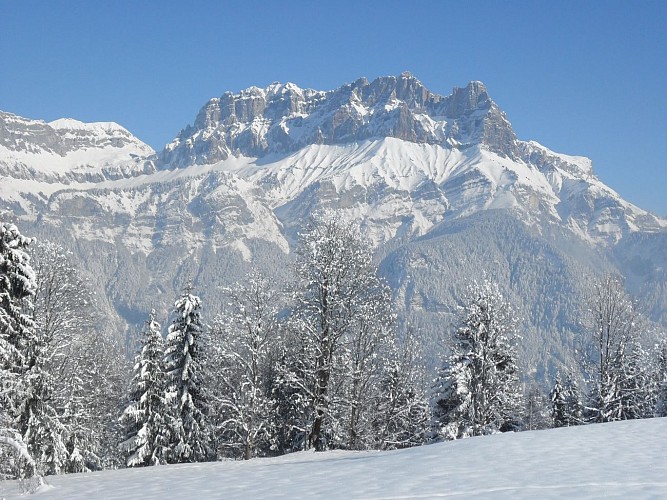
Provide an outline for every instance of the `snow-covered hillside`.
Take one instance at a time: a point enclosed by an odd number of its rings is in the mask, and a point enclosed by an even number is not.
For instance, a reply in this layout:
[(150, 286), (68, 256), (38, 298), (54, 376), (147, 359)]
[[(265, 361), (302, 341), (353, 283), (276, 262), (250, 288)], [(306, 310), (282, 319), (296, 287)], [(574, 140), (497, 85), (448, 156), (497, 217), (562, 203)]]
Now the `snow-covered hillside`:
[[(252, 499), (285, 498), (354, 499), (443, 498), (597, 498), (664, 498), (667, 494), (667, 464), (663, 439), (667, 432), (667, 418), (618, 422), (549, 430), (492, 435), (389, 452), (303, 452), (270, 459), (255, 459), (245, 462), (223, 462), (173, 465), (52, 477), (47, 478), (48, 485), (30, 499), (134, 499), (145, 498)], [(0, 483), (0, 495), (12, 499), (17, 497), (15, 484)]]

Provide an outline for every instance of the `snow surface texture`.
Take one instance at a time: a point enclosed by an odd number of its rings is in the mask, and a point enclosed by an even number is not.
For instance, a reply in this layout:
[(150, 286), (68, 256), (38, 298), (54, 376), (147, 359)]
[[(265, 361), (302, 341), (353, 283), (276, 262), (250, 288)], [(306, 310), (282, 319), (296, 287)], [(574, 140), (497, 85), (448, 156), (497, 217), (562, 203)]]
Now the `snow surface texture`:
[[(277, 458), (162, 466), (53, 477), (47, 478), (47, 486), (30, 498), (40, 499), (63, 498), (71, 499), (196, 498), (200, 499), (337, 498), (352, 499), (453, 498), (664, 498), (667, 494), (667, 464), (663, 436), (667, 435), (667, 418), (661, 418), (479, 437), (390, 452), (301, 452)], [(12, 484), (0, 484), (0, 495), (8, 495), (7, 500), (20, 497), (11, 491)]]

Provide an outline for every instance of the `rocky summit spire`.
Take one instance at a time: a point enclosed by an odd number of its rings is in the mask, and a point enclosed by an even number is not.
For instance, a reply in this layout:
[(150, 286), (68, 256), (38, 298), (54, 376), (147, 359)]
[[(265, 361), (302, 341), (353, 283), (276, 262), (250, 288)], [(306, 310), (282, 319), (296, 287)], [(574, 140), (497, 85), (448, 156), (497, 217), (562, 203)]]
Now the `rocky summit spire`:
[(414, 76), (406, 71), (397, 76), (378, 77), (372, 81), (362, 78), (328, 92), (302, 89), (293, 84), (274, 83), (263, 89), (251, 87), (238, 93), (227, 92), (220, 97), (209, 101), (199, 113), (194, 125), (184, 129), (174, 141), (167, 146), (160, 156), (161, 164), (166, 167), (183, 167), (194, 164), (211, 164), (233, 156), (262, 157), (270, 153), (286, 154), (311, 144), (342, 144), (364, 140), (391, 137), (413, 142), (435, 144), (445, 147), (467, 148), (481, 146), (507, 157), (517, 157), (516, 137), (509, 122), (488, 95), (486, 88), (481, 82), (473, 81), (463, 88), (455, 88), (450, 96), (445, 97), (431, 92)]

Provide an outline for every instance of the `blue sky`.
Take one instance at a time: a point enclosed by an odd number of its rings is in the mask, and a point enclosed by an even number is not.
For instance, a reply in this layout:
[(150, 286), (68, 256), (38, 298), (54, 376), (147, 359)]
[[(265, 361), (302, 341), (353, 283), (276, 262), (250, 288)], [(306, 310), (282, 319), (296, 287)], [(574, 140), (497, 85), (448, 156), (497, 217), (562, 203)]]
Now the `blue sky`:
[(408, 69), (432, 91), (444, 95), (472, 80), (483, 81), (522, 139), (534, 139), (558, 152), (591, 157), (598, 176), (631, 202), (665, 216), (667, 210), (667, 1), (426, 1), (182, 1), (65, 1), (0, 0), (0, 109), (31, 118), (50, 120), (66, 116), (85, 121), (116, 121), (158, 150), (194, 119), (199, 109), (210, 98), (253, 85), (264, 86), (274, 81), (291, 81), (300, 86), (328, 90), (363, 76), (395, 75)]

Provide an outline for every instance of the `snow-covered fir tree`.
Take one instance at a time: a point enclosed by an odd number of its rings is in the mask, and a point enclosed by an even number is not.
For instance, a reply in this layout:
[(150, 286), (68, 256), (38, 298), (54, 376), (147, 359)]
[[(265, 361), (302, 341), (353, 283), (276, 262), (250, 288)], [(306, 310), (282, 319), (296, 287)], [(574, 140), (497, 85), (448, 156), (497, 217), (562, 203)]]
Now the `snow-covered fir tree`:
[(435, 419), (439, 433), (445, 438), (454, 439), (516, 429), (521, 409), (523, 405), (521, 388), (519, 384), (517, 360), (515, 345), (517, 323), (512, 307), (505, 301), (496, 283), (485, 281), (481, 283), (474, 282), (467, 291), (459, 327), (455, 333), (450, 355), (446, 361), (435, 383)]
[(199, 297), (192, 294), (192, 288), (189, 284), (186, 291), (175, 303), (173, 312), (174, 318), (169, 328), (165, 353), (166, 395), (170, 408), (170, 446), (169, 463), (176, 463), (206, 461), (212, 459), (210, 428), (207, 420), (209, 411), (209, 399), (206, 393), (205, 376), (206, 360), (204, 330), (200, 317), (201, 301)]
[(553, 427), (567, 427), (583, 424), (582, 413), (582, 407), (577, 383), (572, 374), (569, 372), (563, 381), (559, 372), (555, 377), (553, 387), (550, 392), (551, 410), (551, 415)]
[(663, 340), (655, 346), (654, 363), (653, 373), (655, 374), (654, 382), (655, 400), (655, 405), (654, 414), (658, 417), (663, 417), (667, 416), (667, 341)]
[(619, 402), (618, 407), (617, 420), (623, 420), (653, 417), (656, 401), (652, 375), (647, 370), (649, 365), (648, 354), (643, 348), (639, 341), (634, 340), (630, 348), (624, 364), (620, 367), (617, 377)]
[(565, 392), (560, 378), (560, 374), (557, 374), (554, 380), (554, 384), (550, 392), (551, 408), (551, 414), (554, 427), (563, 427), (568, 426), (567, 410), (567, 406)]
[(18, 406), (21, 417), (19, 426), (23, 433), (23, 440), (27, 445), (35, 461), (38, 471), (43, 475), (59, 474), (63, 472), (68, 458), (66, 447), (67, 430), (52, 400), (54, 392), (54, 379), (45, 369), (43, 363), (43, 356), (38, 356), (31, 368), (26, 374), (26, 388), (23, 399)]
[(568, 426), (581, 425), (584, 423), (583, 414), (583, 408), (580, 390), (576, 379), (572, 373), (568, 373), (564, 385), (565, 399), (567, 411), (566, 415), (567, 419), (566, 423)]
[(224, 289), (227, 304), (223, 313), (216, 318), (211, 338), (214, 348), (210, 371), (216, 393), (212, 397), (215, 406), (216, 434), (220, 455), (246, 459), (268, 454), (272, 450), (275, 433), (273, 414), (272, 384), (274, 377), (273, 372), (280, 340), (277, 315), (282, 304), (278, 293), (273, 290), (269, 279), (257, 273), (250, 273), (244, 281)]
[(124, 429), (125, 439), (121, 446), (127, 455), (126, 465), (131, 467), (163, 464), (167, 462), (169, 440), (167, 420), (168, 413), (165, 398), (165, 379), (163, 366), (164, 354), (164, 345), (159, 324), (155, 318), (155, 310), (151, 312), (142, 332), (141, 348), (135, 359), (134, 376), (131, 383), (130, 402), (121, 416), (121, 423)]
[(36, 341), (35, 323), (32, 316), (33, 300), (36, 288), (35, 274), (30, 264), (30, 259), (26, 250), (32, 239), (22, 235), (14, 224), (0, 223), (0, 343), (3, 368), (16, 374), (20, 374), (27, 369), (30, 362), (30, 356), (35, 347)]
[(26, 251), (32, 240), (22, 235), (14, 224), (0, 223), (0, 379), (2, 383), (0, 390), (0, 446), (0, 472), (18, 477), (30, 477), (37, 473), (36, 465), (32, 454), (35, 450), (25, 439), (26, 435), (33, 437), (35, 433), (31, 432), (36, 421), (34, 415), (42, 408), (35, 402), (35, 395), (40, 389), (34, 385), (43, 380), (39, 372), (40, 368), (35, 362), (38, 349), (38, 338), (32, 314), (36, 285), (34, 272), (30, 264), (30, 259)]

